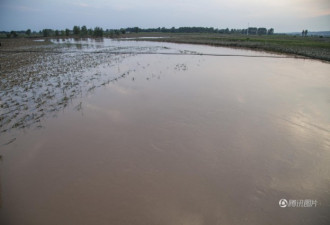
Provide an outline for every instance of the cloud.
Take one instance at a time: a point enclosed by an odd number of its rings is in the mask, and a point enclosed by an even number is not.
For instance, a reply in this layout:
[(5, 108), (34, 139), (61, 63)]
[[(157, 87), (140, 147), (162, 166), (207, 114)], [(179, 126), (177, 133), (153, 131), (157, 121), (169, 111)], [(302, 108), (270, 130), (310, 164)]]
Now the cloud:
[(76, 3), (77, 6), (84, 7), (90, 7), (92, 6), (86, 3), (80, 2), (82, 3)]
[[(312, 30), (318, 20), (323, 25), (317, 25), (317, 29), (328, 30), (330, 23), (318, 18), (323, 18), (330, 15), (330, 0), (324, 0), (237, 0), (137, 0), (40, 0), (0, 0), (0, 18), (6, 18), (7, 24), (0, 24), (0, 27), (26, 27), (25, 21), (29, 21), (30, 25), (35, 24), (36, 29), (41, 29), (48, 24), (55, 24), (62, 27), (70, 27), (74, 24), (79, 25), (86, 24), (92, 26), (104, 26), (108, 28), (114, 28), (134, 26), (144, 27), (201, 26), (224, 28), (239, 28), (246, 27), (248, 22), (254, 26), (274, 27), (276, 31), (292, 31), (300, 28), (302, 24)], [(16, 18), (22, 20), (18, 23)], [(43, 21), (36, 18), (44, 18)], [(67, 19), (62, 20), (63, 16)]]

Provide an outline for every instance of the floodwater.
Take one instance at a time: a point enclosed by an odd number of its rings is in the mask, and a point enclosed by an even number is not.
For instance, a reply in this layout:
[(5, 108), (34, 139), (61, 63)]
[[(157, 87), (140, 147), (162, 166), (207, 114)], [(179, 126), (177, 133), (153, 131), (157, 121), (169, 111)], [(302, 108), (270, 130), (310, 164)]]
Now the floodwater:
[[(75, 52), (114, 49), (121, 51), (164, 53), (189, 53), (181, 55), (151, 54), (127, 54), (108, 67), (108, 62), (104, 61), (97, 67), (80, 72), (80, 77), (85, 78), (96, 72), (100, 74), (98, 84), (108, 81), (105, 85), (101, 85), (72, 98), (66, 107), (57, 112), (55, 117), (47, 116), (41, 121), (42, 128), (32, 127), (0, 134), (4, 140), (16, 139), (0, 147), (1, 198), (0, 223), (9, 225), (68, 224), (124, 224), (196, 225), (233, 224), (329, 224), (330, 194), (330, 64), (318, 61), (288, 58), (222, 57), (188, 54), (196, 53), (274, 56), (266, 53), (243, 50), (193, 45), (183, 45), (151, 42), (115, 41), (104, 39), (104, 42), (82, 41), (54, 41), (57, 45), (75, 49), (70, 54)], [(313, 205), (280, 208), (279, 199), (294, 200), (312, 200)]]

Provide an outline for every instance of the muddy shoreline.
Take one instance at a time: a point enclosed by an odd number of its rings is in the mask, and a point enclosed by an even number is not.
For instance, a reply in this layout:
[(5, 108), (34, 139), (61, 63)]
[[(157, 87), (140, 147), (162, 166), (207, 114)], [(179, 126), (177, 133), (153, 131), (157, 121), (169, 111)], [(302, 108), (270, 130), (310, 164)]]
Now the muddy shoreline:
[[(141, 33), (135, 34), (131, 34), (121, 35), (124, 37), (139, 41), (143, 40), (148, 41), (154, 41), (176, 43), (196, 44), (214, 46), (236, 48), (260, 51), (264, 51), (272, 53), (288, 54), (293, 56), (304, 57), (311, 59), (316, 59), (328, 62), (330, 61), (330, 38), (328, 37), (323, 38), (315, 37), (306, 37), (308, 38), (285, 35), (261, 36), (231, 35), (203, 34), (189, 34), (157, 33)], [(144, 39), (142, 37), (161, 37), (158, 39), (148, 38)]]
[[(113, 80), (125, 76), (126, 72), (105, 78), (101, 76), (101, 71), (106, 68), (99, 68), (99, 65), (106, 63), (103, 67), (112, 68), (129, 54), (124, 55), (92, 54), (82, 52), (74, 45), (60, 46), (53, 43), (49, 39), (42, 42), (36, 41), (29, 39), (19, 39), (14, 41), (10, 40), (2, 44), (3, 49), (10, 50), (11, 52), (0, 52), (1, 78), (0, 106), (1, 110), (0, 121), (0, 133), (8, 132), (13, 129), (24, 129), (33, 126), (42, 127), (41, 121), (44, 117), (58, 112), (68, 106), (72, 100), (87, 93), (92, 91), (96, 88), (107, 84)], [(92, 68), (96, 72), (89, 72)]]

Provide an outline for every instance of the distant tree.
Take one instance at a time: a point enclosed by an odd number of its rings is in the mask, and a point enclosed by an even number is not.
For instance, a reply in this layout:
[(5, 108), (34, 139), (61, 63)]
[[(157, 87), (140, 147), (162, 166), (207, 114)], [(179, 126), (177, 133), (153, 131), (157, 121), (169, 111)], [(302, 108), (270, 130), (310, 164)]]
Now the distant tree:
[(175, 27), (172, 27), (171, 29), (171, 33), (175, 33)]
[(104, 32), (102, 28), (98, 27), (95, 27), (94, 30), (93, 35), (96, 37), (102, 37)]
[(120, 32), (123, 34), (127, 33), (126, 32), (126, 30), (122, 28), (121, 27)]
[(70, 36), (70, 30), (68, 29), (65, 30), (65, 35), (68, 36)]
[(258, 30), (256, 27), (249, 27), (248, 30), (248, 34), (251, 35), (256, 35)]
[[(17, 38), (16, 37), (18, 36), (16, 31), (11, 31), (9, 37)], [(8, 36), (8, 35), (7, 34), (7, 36)]]
[(55, 36), (59, 36), (60, 33), (59, 30), (55, 30)]
[(87, 28), (85, 25), (81, 27), (81, 31), (80, 32), (82, 36), (86, 36), (88, 33)]
[(135, 33), (138, 33), (140, 29), (139, 27), (134, 27), (133, 29)]
[(31, 29), (27, 29), (25, 33), (26, 35), (30, 36), (31, 34)]
[(274, 33), (274, 29), (272, 28), (270, 28), (267, 33), (269, 35), (273, 35)]
[(65, 36), (65, 30), (61, 30), (61, 36)]
[(42, 33), (44, 37), (48, 37), (52, 35), (52, 30), (50, 29), (44, 29), (43, 28)]
[(88, 35), (92, 36), (93, 34), (93, 29), (88, 29)]
[(308, 33), (308, 30), (303, 30), (302, 32), (302, 36), (305, 36), (306, 37)]
[(75, 35), (79, 35), (80, 33), (80, 27), (78, 26), (74, 26), (73, 29), (73, 34)]
[(120, 30), (116, 30), (114, 31), (115, 35), (119, 36), (120, 34)]
[(259, 35), (266, 35), (267, 33), (267, 29), (265, 28), (258, 28), (257, 33)]

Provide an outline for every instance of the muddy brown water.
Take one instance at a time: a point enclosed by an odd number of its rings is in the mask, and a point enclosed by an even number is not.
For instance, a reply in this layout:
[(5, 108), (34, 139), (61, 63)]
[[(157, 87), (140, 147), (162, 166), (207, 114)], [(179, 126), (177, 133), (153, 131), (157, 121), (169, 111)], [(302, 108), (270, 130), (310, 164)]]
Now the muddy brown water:
[[(319, 61), (297, 59), (267, 58), (224, 57), (189, 55), (131, 55), (118, 62), (113, 72), (131, 71), (128, 75), (72, 100), (71, 104), (56, 115), (43, 120), (43, 129), (33, 128), (1, 134), (3, 139), (17, 138), (11, 144), (1, 146), (1, 198), (0, 223), (9, 225), (68, 224), (167, 224), (201, 225), (216, 224), (328, 224), (330, 207), (330, 65)], [(186, 45), (165, 44), (157, 43), (158, 46), (166, 46), (170, 51), (185, 50), (208, 53), (242, 54), (267, 56), (268, 54), (242, 50)], [(318, 201), (311, 207), (279, 207), (279, 199)], [(118, 42), (118, 46), (128, 43), (133, 46), (137, 42)], [(155, 46), (155, 43), (143, 42), (143, 45)], [(107, 66), (101, 72), (106, 74)]]

